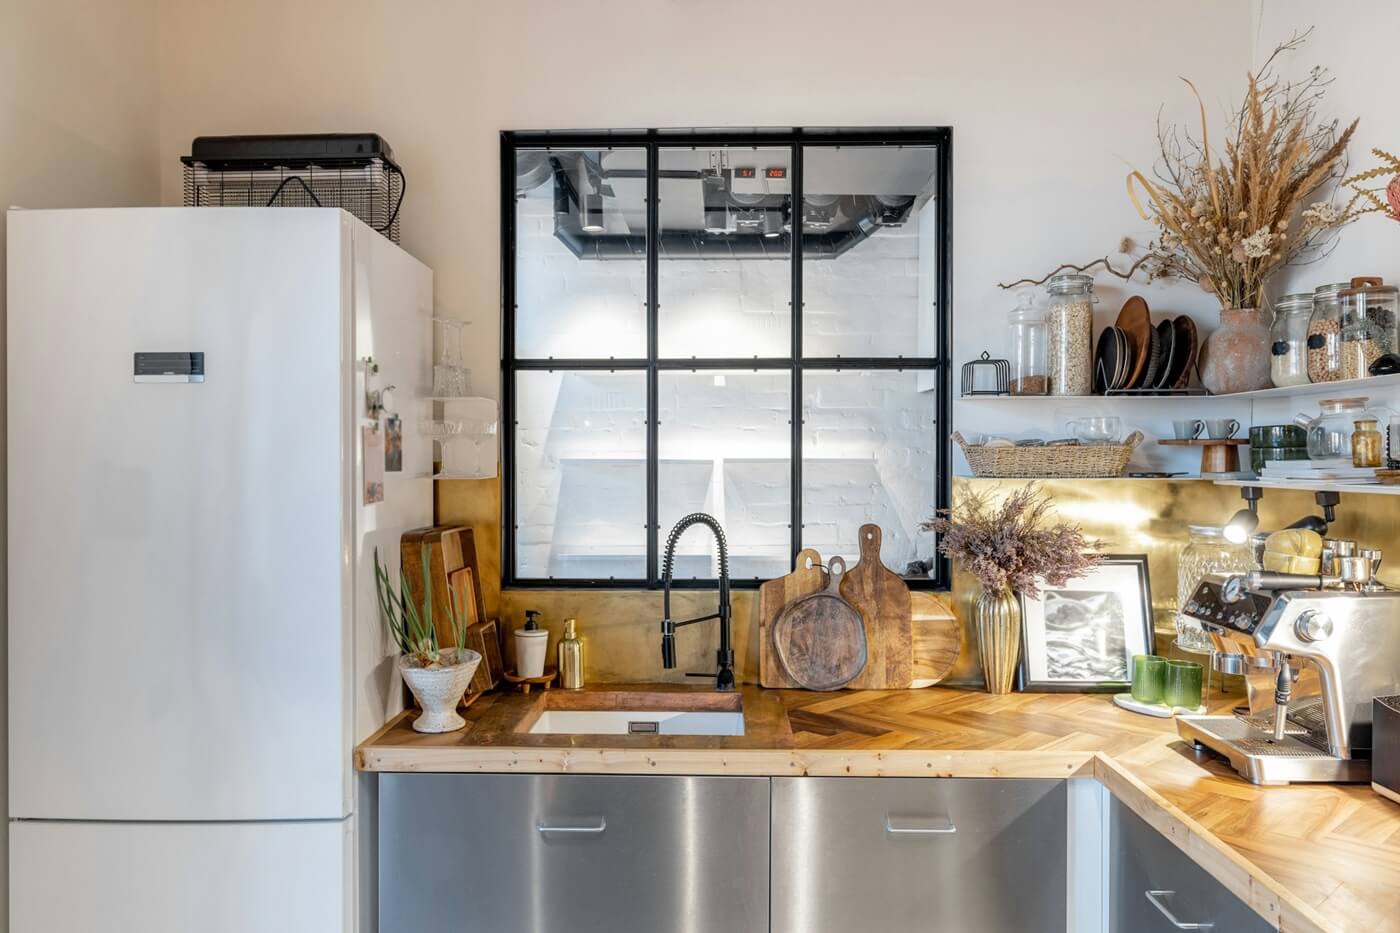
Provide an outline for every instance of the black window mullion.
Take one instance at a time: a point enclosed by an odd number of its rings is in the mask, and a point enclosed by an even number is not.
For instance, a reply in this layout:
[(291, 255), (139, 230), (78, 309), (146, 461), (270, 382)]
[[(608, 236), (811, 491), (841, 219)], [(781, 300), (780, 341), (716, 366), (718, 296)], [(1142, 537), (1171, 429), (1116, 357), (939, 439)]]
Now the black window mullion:
[(800, 136), (793, 141), (791, 157), (791, 279), (792, 369), (790, 414), (791, 436), (791, 487), (790, 491), (791, 553), (790, 566), (794, 567), (802, 545), (803, 532), (802, 515), (803, 475), (802, 469), (804, 408), (803, 399), (803, 310), (802, 290), (803, 280), (802, 255), (803, 179), (803, 151)]
[(647, 356), (647, 517), (646, 574), (649, 585), (656, 586), (660, 581), (659, 562), (659, 372), (657, 363), (659, 354), (659, 312), (658, 289), (659, 257), (659, 151), (655, 141), (650, 141), (646, 150), (646, 245)]

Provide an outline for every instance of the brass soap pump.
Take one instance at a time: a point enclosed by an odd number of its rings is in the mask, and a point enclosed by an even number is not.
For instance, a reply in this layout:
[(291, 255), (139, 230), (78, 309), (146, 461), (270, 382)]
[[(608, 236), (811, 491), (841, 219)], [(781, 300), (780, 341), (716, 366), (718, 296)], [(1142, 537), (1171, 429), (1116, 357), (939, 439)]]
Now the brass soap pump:
[(576, 634), (576, 619), (570, 618), (565, 620), (563, 636), (557, 646), (557, 663), (561, 687), (568, 689), (577, 689), (583, 687), (582, 654), (582, 645)]

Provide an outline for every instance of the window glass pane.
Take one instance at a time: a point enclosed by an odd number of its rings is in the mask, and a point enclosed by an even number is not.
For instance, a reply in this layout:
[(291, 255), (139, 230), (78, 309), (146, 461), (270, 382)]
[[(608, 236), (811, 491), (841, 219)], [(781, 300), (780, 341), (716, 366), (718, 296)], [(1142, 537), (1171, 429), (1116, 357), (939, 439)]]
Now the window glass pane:
[(935, 201), (936, 149), (932, 147), (858, 147), (808, 146), (803, 148), (803, 353), (810, 357), (855, 357), (936, 356), (937, 235)]
[(790, 148), (701, 148), (662, 148), (659, 152), (659, 353), (663, 358), (784, 357), (791, 355)]
[(641, 358), (646, 356), (646, 271), (645, 152), (644, 148), (589, 150), (520, 150), (516, 156), (516, 226), (515, 331), (517, 356), (524, 358)]
[[(791, 376), (790, 372), (663, 371), (659, 376), (659, 554), (673, 525), (685, 515), (698, 510), (715, 516), (726, 532), (732, 579), (768, 578), (788, 573), (791, 561)], [(687, 530), (678, 547), (674, 575), (676, 579), (715, 578), (718, 569), (714, 538), (706, 529)]]
[(516, 374), (516, 421), (514, 441), (515, 515), (514, 544), (517, 576), (523, 578), (616, 579), (646, 579), (646, 375), (642, 372), (557, 372), (523, 371)]
[(919, 371), (805, 371), (803, 377), (803, 545), (817, 548), (825, 558), (838, 553), (850, 562), (858, 555), (857, 538), (860, 525), (873, 521), (883, 529), (882, 560), (887, 567), (910, 578), (932, 576), (935, 559), (935, 536), (917, 527), (933, 513), (938, 493), (937, 454), (941, 433), (936, 422), (936, 393), (918, 390)]

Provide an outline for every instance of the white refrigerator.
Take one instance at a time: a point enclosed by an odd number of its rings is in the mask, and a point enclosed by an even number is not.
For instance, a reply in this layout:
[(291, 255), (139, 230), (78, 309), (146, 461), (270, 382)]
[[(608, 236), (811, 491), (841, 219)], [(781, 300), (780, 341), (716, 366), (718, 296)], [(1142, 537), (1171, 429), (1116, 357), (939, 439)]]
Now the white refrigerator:
[[(373, 784), (353, 771), (352, 748), (402, 707), (402, 694), (375, 598), (374, 550), (397, 580), (399, 535), (432, 522), (431, 439), (419, 435), (413, 404), (431, 382), (431, 270), (345, 212), (328, 209), (155, 208), (8, 213), (8, 558), (10, 915), (12, 933), (263, 933), (373, 930), (375, 912)], [(391, 425), (366, 407), (366, 391), (387, 388), (402, 429), (402, 464), (376, 484)]]

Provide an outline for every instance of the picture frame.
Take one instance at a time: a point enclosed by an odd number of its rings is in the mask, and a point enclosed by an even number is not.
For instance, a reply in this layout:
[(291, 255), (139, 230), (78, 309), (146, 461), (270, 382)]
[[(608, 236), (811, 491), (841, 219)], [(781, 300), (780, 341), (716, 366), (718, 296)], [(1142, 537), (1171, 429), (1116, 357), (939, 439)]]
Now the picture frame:
[(1154, 653), (1153, 617), (1147, 555), (1143, 554), (1106, 555), (1099, 567), (1058, 587), (1043, 586), (1040, 599), (1021, 598), (1021, 647), (1017, 683), (1018, 689), (1029, 692), (1120, 692), (1130, 688), (1133, 655)]

